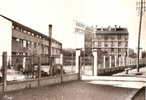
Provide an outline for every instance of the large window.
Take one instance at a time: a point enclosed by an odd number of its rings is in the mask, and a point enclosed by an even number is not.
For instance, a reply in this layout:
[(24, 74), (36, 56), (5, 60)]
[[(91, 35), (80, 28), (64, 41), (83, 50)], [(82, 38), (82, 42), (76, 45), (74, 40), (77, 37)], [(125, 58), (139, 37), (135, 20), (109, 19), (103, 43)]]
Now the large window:
[(98, 42), (98, 47), (101, 47), (101, 42)]
[(105, 41), (104, 47), (108, 47), (107, 41), (106, 43)]
[(108, 40), (108, 36), (104, 36), (104, 40)]

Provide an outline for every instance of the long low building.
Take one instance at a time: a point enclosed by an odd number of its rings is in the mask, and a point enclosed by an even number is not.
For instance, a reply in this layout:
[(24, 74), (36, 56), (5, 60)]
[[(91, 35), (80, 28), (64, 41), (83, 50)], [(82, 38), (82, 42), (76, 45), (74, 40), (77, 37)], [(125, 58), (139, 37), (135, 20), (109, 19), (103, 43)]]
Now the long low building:
[[(26, 63), (27, 59), (25, 57), (38, 55), (42, 55), (44, 59), (42, 61), (43, 64), (49, 64), (49, 56), (51, 55), (52, 58), (58, 57), (60, 54), (62, 50), (62, 43), (52, 38), (28, 27), (13, 20), (2, 15), (0, 15), (0, 35), (1, 33), (0, 41), (1, 45), (0, 46), (0, 55), (2, 55), (2, 52), (6, 51), (8, 56), (8, 60), (11, 64), (15, 64), (19, 63), (22, 67), (26, 67), (22, 65), (24, 64), (22, 63)], [(49, 25), (49, 34), (52, 34), (52, 25)], [(2, 66), (2, 57), (0, 57), (0, 66)], [(51, 49), (49, 49), (50, 47), (51, 45)], [(21, 60), (20, 58), (21, 56)], [(17, 69), (19, 69), (18, 67)]]

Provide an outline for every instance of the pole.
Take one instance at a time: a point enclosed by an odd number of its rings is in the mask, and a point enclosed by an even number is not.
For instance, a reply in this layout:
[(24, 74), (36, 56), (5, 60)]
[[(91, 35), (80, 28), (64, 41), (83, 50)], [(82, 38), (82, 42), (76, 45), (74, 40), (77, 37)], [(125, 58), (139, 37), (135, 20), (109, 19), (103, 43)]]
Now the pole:
[(40, 83), (41, 73), (40, 69), (41, 65), (41, 56), (39, 54), (38, 59), (38, 87), (40, 87)]
[(85, 48), (83, 52), (84, 52), (84, 57), (83, 68), (83, 72), (85, 75)]
[(61, 84), (63, 81), (63, 54), (60, 54), (60, 65), (61, 69), (60, 67), (61, 71), (60, 73), (61, 79)]
[(125, 67), (126, 69), (126, 65), (127, 61), (126, 63), (127, 52), (125, 52), (125, 56), (124, 61), (125, 59), (124, 64), (125, 62)]
[(3, 59), (2, 57), (3, 61), (2, 65), (3, 67), (3, 94), (5, 94), (7, 83), (6, 78), (7, 80), (6, 76), (7, 78), (7, 52), (3, 52)]
[(143, 0), (141, 0), (141, 4), (140, 13), (140, 18), (139, 27), (138, 40), (138, 57), (137, 68), (137, 72), (139, 72), (139, 55), (140, 43), (141, 30), (142, 20), (142, 15), (143, 11), (142, 13), (143, 7)]

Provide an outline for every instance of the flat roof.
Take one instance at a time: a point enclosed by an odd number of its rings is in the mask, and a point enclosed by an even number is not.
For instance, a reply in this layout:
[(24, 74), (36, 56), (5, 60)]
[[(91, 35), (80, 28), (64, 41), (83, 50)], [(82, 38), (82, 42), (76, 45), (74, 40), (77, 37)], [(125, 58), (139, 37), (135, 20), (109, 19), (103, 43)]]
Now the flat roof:
[(97, 28), (96, 31), (96, 35), (129, 35), (127, 28), (111, 28), (110, 30), (107, 28), (102, 28), (104, 29), (100, 28)]

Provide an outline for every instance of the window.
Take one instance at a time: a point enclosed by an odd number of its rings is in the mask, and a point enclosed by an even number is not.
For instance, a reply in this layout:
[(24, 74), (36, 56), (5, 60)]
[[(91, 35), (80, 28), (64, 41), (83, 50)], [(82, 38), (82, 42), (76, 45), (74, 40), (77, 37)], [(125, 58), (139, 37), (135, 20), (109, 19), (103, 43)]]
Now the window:
[(113, 49), (112, 47), (111, 52), (114, 52), (114, 48)]
[(27, 43), (26, 41), (23, 41), (23, 47), (26, 47)]
[(26, 43), (31, 44), (31, 42), (29, 41)]
[(119, 48), (121, 46), (122, 42), (119, 42)]
[(16, 30), (19, 30), (19, 27), (16, 26)]
[(12, 29), (15, 29), (14, 25), (12, 25)]
[(101, 42), (98, 42), (98, 47), (101, 47)]
[(111, 36), (111, 40), (114, 40), (116, 38), (113, 36)]
[(108, 36), (104, 36), (104, 40), (108, 40)]
[(30, 32), (26, 32), (28, 33), (29, 36), (30, 34)]
[(32, 35), (33, 36), (34, 36), (33, 32)]
[(25, 33), (27, 33), (27, 31), (25, 30), (22, 31)]
[(111, 47), (114, 47), (115, 46), (114, 42), (111, 42)]
[(108, 44), (105, 42), (104, 46), (107, 47), (108, 47)]
[(119, 41), (121, 39), (121, 35), (119, 35), (118, 37)]
[(127, 41), (128, 40), (128, 36), (125, 36), (125, 40)]
[(17, 38), (16, 37), (16, 41), (19, 42), (21, 40)]

